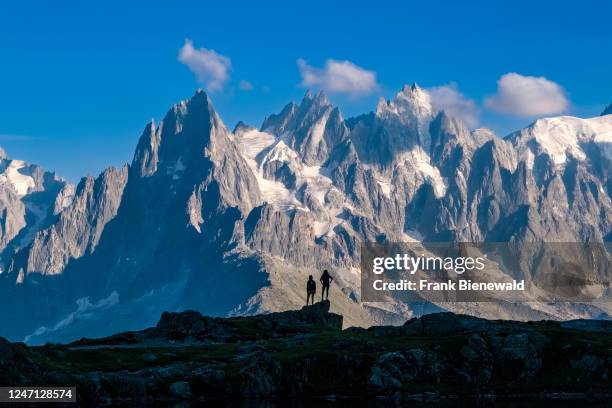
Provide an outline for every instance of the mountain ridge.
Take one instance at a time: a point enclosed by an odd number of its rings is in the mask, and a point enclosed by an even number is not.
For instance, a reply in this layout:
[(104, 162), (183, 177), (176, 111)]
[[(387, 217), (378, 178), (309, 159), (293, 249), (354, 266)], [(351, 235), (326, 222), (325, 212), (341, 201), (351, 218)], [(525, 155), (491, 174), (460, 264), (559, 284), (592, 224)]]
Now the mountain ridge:
[[(328, 267), (335, 271), (337, 290), (332, 307), (346, 317), (346, 325), (397, 323), (420, 312), (397, 299), (385, 306), (359, 303), (359, 246), (361, 242), (438, 241), (605, 241), (611, 234), (612, 210), (607, 133), (603, 132), (610, 120), (569, 118), (546, 119), (503, 139), (484, 129), (469, 131), (459, 120), (432, 108), (427, 93), (416, 85), (402, 88), (394, 100), (380, 102), (376, 112), (345, 121), (338, 108), (331, 105), (323, 93), (307, 93), (299, 105), (292, 103), (265, 119), (260, 128), (237, 125), (230, 133), (201, 89), (192, 98), (174, 105), (159, 124), (149, 122), (138, 141), (131, 164), (79, 183), (74, 201), (58, 214), (58, 219), (38, 232), (36, 241), (4, 260), (7, 272), (0, 276), (0, 292), (6, 293), (3, 310), (29, 310), (29, 321), (11, 327), (14, 316), (0, 314), (0, 330), (36, 341), (70, 338), (80, 331), (91, 336), (133, 328), (134, 322), (150, 322), (163, 310), (194, 309), (221, 316), (292, 309), (302, 303), (304, 277)], [(493, 304), (479, 307), (431, 304), (431, 311), (439, 308), (488, 316), (506, 316), (524, 319), (586, 317), (611, 313), (604, 305), (569, 307), (540, 304), (535, 306)], [(542, 143), (541, 133), (561, 141), (572, 135), (574, 143), (560, 154), (552, 142)]]

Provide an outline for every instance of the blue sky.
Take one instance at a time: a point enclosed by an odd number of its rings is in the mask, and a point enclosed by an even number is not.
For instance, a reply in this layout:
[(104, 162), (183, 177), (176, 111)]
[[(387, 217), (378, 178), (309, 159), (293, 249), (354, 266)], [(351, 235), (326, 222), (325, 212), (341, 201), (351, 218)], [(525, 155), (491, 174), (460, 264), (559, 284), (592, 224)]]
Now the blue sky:
[[(528, 124), (543, 113), (520, 110), (523, 102), (513, 100), (514, 79), (528, 88), (542, 86), (542, 98), (563, 99), (550, 101), (550, 112), (557, 110), (583, 117), (597, 115), (612, 99), (612, 39), (610, 28), (611, 2), (584, 0), (580, 2), (513, 1), (509, 2), (474, 1), (388, 2), (286, 2), (180, 2), (180, 7), (170, 7), (174, 2), (106, 2), (95, 5), (69, 1), (39, 2), (5, 2), (0, 7), (0, 143), (11, 156), (42, 165), (76, 182), (84, 174), (96, 174), (108, 165), (120, 165), (130, 160), (139, 134), (151, 118), (161, 119), (172, 103), (189, 97), (199, 87), (212, 88), (211, 99), (230, 129), (239, 120), (259, 126), (265, 115), (279, 111), (288, 101), (302, 99), (305, 82), (314, 88), (332, 89), (330, 97), (346, 117), (373, 110), (380, 95), (389, 98), (405, 83), (417, 82), (425, 88), (438, 87), (440, 97), (459, 98), (459, 109), (470, 109), (475, 125), (489, 126), (501, 135)], [(196, 69), (201, 49), (214, 50), (221, 62), (221, 77), (200, 72), (200, 84), (191, 69), (177, 57), (187, 38), (193, 42)], [(351, 66), (357, 79), (347, 85), (356, 89), (334, 88), (335, 75), (325, 68), (331, 59), (341, 70)], [(506, 78), (501, 90), (497, 81), (510, 72), (519, 76)], [(253, 90), (241, 90), (240, 81), (248, 81)], [(301, 71), (297, 60), (304, 60)]]

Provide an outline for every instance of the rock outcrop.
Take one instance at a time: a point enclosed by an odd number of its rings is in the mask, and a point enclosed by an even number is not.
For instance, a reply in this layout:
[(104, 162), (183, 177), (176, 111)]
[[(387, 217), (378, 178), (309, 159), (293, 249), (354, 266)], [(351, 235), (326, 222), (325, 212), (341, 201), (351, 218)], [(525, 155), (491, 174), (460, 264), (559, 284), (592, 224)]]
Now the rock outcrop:
[[(77, 386), (78, 400), (87, 405), (115, 405), (120, 401), (127, 403), (194, 401), (201, 399), (271, 399), (289, 404), (294, 398), (323, 397), (332, 395), (364, 399), (389, 398), (397, 403), (415, 400), (477, 398), (482, 395), (507, 399), (535, 396), (539, 398), (587, 398), (604, 400), (610, 396), (610, 374), (612, 369), (611, 338), (606, 333), (567, 328), (556, 322), (524, 323), (509, 321), (490, 321), (469, 316), (439, 313), (411, 320), (402, 326), (340, 329), (342, 317), (329, 312), (329, 302), (323, 302), (300, 310), (246, 317), (214, 318), (203, 316), (196, 312), (164, 313), (157, 326), (138, 332), (121, 333), (107, 338), (85, 339), (69, 344), (30, 348), (0, 338), (0, 383), (13, 386), (73, 384)], [(580, 326), (589, 327), (586, 320)]]

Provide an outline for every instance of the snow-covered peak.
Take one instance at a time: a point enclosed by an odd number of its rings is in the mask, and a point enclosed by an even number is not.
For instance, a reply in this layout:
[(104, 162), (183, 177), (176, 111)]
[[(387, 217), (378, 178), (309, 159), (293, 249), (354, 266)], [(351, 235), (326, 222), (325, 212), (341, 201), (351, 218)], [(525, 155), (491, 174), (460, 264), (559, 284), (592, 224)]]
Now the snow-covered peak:
[[(593, 143), (602, 149), (605, 156), (612, 161), (612, 116), (604, 116), (584, 119), (568, 116), (557, 117), (540, 119), (527, 128), (515, 134), (510, 136), (510, 140), (516, 145), (520, 152), (524, 153), (528, 148), (534, 155), (543, 152), (548, 154), (556, 165), (563, 165), (567, 160), (569, 155), (579, 160), (584, 160), (588, 157), (581, 145), (588, 143)], [(534, 141), (539, 151), (534, 151)]]
[(434, 111), (431, 100), (431, 95), (422, 89), (415, 83), (410, 87), (404, 86), (401, 92), (396, 95), (395, 103), (401, 108), (408, 112), (414, 112), (421, 116), (432, 116)]
[(406, 84), (403, 86), (401, 92), (398, 93), (398, 96), (402, 96), (408, 99), (413, 99), (420, 100), (426, 104), (431, 104), (430, 95), (425, 91), (415, 82), (410, 87)]
[(389, 101), (380, 100), (376, 110), (376, 115), (385, 125), (389, 129), (396, 133), (405, 133), (407, 128), (417, 139), (420, 145), (428, 152), (431, 146), (431, 137), (429, 129), (430, 124), (436, 115), (436, 111), (432, 104), (430, 95), (416, 84), (411, 86), (404, 85), (401, 91), (397, 93), (394, 99)]
[(431, 121), (435, 113), (431, 100), (431, 96), (416, 84), (410, 86), (405, 84), (401, 91), (397, 93), (394, 99), (386, 102), (382, 99), (379, 101), (376, 112), (377, 116), (382, 117), (389, 117), (396, 116), (404, 122), (416, 120), (423, 121)]
[(0, 184), (10, 185), (15, 191), (19, 197), (25, 196), (36, 188), (36, 184), (31, 172), (30, 168), (24, 161), (18, 160), (3, 160), (2, 166), (3, 170), (0, 174)]
[(260, 163), (263, 165), (267, 162), (277, 161), (285, 163), (299, 162), (298, 154), (281, 140), (279, 140), (267, 153)]

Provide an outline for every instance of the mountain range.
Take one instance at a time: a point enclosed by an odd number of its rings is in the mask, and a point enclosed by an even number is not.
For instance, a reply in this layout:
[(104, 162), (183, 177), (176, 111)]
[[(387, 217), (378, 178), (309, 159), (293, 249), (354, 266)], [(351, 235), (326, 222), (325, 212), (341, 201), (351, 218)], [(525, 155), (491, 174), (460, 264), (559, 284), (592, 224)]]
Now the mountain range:
[(11, 339), (37, 343), (92, 337), (151, 326), (162, 311), (194, 309), (215, 316), (239, 315), (293, 309), (303, 304), (306, 277), (328, 267), (336, 278), (330, 298), (333, 310), (345, 316), (345, 325), (400, 324), (408, 318), (443, 309), (491, 318), (536, 319), (606, 318), (612, 311), (608, 301), (610, 270), (599, 278), (608, 285), (601, 302), (572, 304), (567, 302), (408, 303), (394, 298), (385, 303), (360, 302), (360, 245), (364, 242), (612, 242), (612, 115), (609, 107), (601, 116), (587, 119), (565, 116), (539, 119), (526, 128), (501, 138), (486, 128), (470, 130), (460, 120), (434, 108), (429, 94), (416, 85), (404, 86), (392, 100), (381, 99), (374, 112), (346, 119), (323, 93), (307, 93), (299, 104), (289, 103), (279, 113), (268, 116), (259, 129), (240, 122), (231, 132), (216, 112), (208, 95), (200, 89), (188, 100), (175, 104), (160, 123), (148, 123), (137, 143), (132, 162), (121, 168), (109, 168), (97, 177), (85, 177), (75, 186), (38, 167), (0, 155), (0, 334)]

